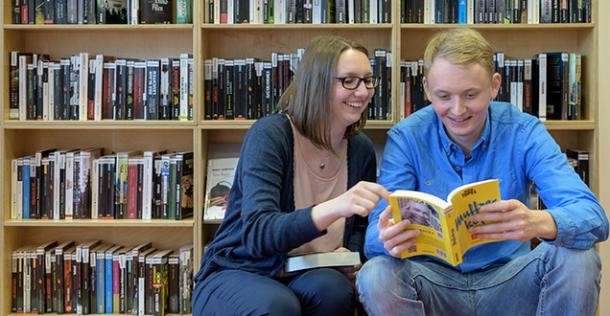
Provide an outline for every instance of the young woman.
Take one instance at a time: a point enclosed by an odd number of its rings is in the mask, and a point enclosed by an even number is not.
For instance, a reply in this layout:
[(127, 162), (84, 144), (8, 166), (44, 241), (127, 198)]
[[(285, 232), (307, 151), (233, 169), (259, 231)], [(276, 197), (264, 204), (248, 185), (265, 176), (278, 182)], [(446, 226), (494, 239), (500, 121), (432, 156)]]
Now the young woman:
[(312, 269), (295, 275), (287, 275), (282, 271), (288, 255), (311, 252), (350, 251), (362, 252), (367, 215), (380, 198), (387, 198), (388, 192), (375, 182), (376, 160), (371, 140), (359, 131), (364, 125), (366, 116), (365, 111), (373, 95), (378, 79), (373, 77), (366, 48), (352, 41), (332, 35), (315, 38), (308, 46), (293, 81), (279, 101), (281, 112), (259, 120), (250, 129), (243, 143), (225, 218), (216, 235), (203, 257), (201, 269), (195, 278), (196, 284), (193, 300), (193, 315), (233, 314), (238, 315), (348, 315), (353, 313), (354, 291), (352, 286), (353, 272), (345, 274), (338, 270), (329, 268)]

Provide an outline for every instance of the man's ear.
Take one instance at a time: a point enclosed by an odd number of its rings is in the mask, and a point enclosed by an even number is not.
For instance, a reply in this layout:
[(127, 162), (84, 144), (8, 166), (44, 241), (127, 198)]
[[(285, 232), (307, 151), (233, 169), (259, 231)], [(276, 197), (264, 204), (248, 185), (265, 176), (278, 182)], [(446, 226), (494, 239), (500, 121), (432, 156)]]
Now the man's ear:
[(495, 99), (499, 91), (502, 81), (502, 76), (498, 73), (497, 72), (493, 74), (491, 80), (491, 86), (492, 92), (491, 90), (492, 99)]

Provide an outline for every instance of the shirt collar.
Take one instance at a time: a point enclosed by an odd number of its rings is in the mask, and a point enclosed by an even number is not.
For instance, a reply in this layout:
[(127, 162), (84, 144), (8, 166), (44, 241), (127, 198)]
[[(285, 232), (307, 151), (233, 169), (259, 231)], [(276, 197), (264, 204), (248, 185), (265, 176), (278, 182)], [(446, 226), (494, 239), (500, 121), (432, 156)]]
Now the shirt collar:
[[(437, 125), (437, 130), (444, 152), (448, 155), (450, 154), (460, 146), (450, 139), (445, 129), (442, 121), (439, 116), (435, 114)], [(484, 126), (484, 130), (479, 138), (475, 143), (472, 150), (473, 151), (478, 147), (482, 145), (485, 147), (488, 147), (489, 140), (491, 137), (491, 108), (488, 108), (486, 121)]]

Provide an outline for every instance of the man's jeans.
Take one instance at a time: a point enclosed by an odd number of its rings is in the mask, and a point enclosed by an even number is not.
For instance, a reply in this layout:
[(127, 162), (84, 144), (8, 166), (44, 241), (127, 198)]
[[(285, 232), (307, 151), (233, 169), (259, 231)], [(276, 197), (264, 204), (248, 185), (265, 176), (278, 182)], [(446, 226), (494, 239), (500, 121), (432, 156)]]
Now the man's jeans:
[(543, 242), (528, 254), (517, 258), (507, 263), (468, 273), (462, 273), (438, 263), (402, 260), (387, 256), (379, 256), (367, 261), (359, 272), (356, 283), (360, 299), (369, 315), (488, 315), (492, 316), (511, 315), (594, 315), (599, 297), (601, 263), (596, 249), (580, 250), (557, 247)]

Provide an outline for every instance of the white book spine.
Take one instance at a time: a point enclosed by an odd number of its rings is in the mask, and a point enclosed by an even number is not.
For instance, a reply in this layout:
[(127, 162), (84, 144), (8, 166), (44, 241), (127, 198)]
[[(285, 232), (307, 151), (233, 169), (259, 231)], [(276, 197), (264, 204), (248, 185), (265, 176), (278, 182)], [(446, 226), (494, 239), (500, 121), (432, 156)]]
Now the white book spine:
[(88, 85), (88, 76), (89, 58), (88, 53), (84, 52), (78, 55), (80, 68), (79, 75), (79, 100), (78, 104), (79, 108), (79, 120), (82, 121), (87, 120), (87, 107)]
[(12, 159), (11, 162), (11, 219), (18, 219), (17, 215), (18, 193), (17, 185), (18, 181), (18, 160), (20, 159), (16, 158), (18, 159)]
[(66, 155), (65, 162), (66, 166), (65, 168), (66, 172), (65, 183), (65, 219), (73, 219), (73, 192), (74, 170), (74, 152), (67, 152)]
[(27, 119), (27, 56), (21, 55), (23, 56), (19, 56), (19, 120), (24, 121)]
[(91, 219), (98, 219), (98, 213), (99, 191), (99, 168), (98, 159), (94, 159), (92, 163), (91, 174), (91, 182), (90, 180), (91, 186)]
[(546, 53), (539, 53), (538, 56), (539, 70), (538, 68), (539, 74), (539, 93), (538, 97), (539, 99), (538, 116), (541, 121), (546, 121), (547, 91), (547, 57)]
[(152, 182), (153, 162), (154, 158), (153, 156), (153, 152), (147, 151), (143, 155), (144, 164), (143, 167), (143, 190), (142, 196), (143, 200), (142, 207), (142, 220), (152, 220)]
[(103, 55), (99, 54), (96, 57), (94, 65), (95, 69), (94, 73), (95, 75), (95, 81), (94, 85), (95, 89), (94, 96), (94, 120), (100, 121), (102, 117), (102, 101), (103, 95), (102, 97), (103, 75)]
[(182, 120), (187, 120), (188, 116), (188, 99), (189, 95), (188, 68), (188, 62), (189, 58), (188, 54), (180, 54), (180, 96), (179, 119)]

